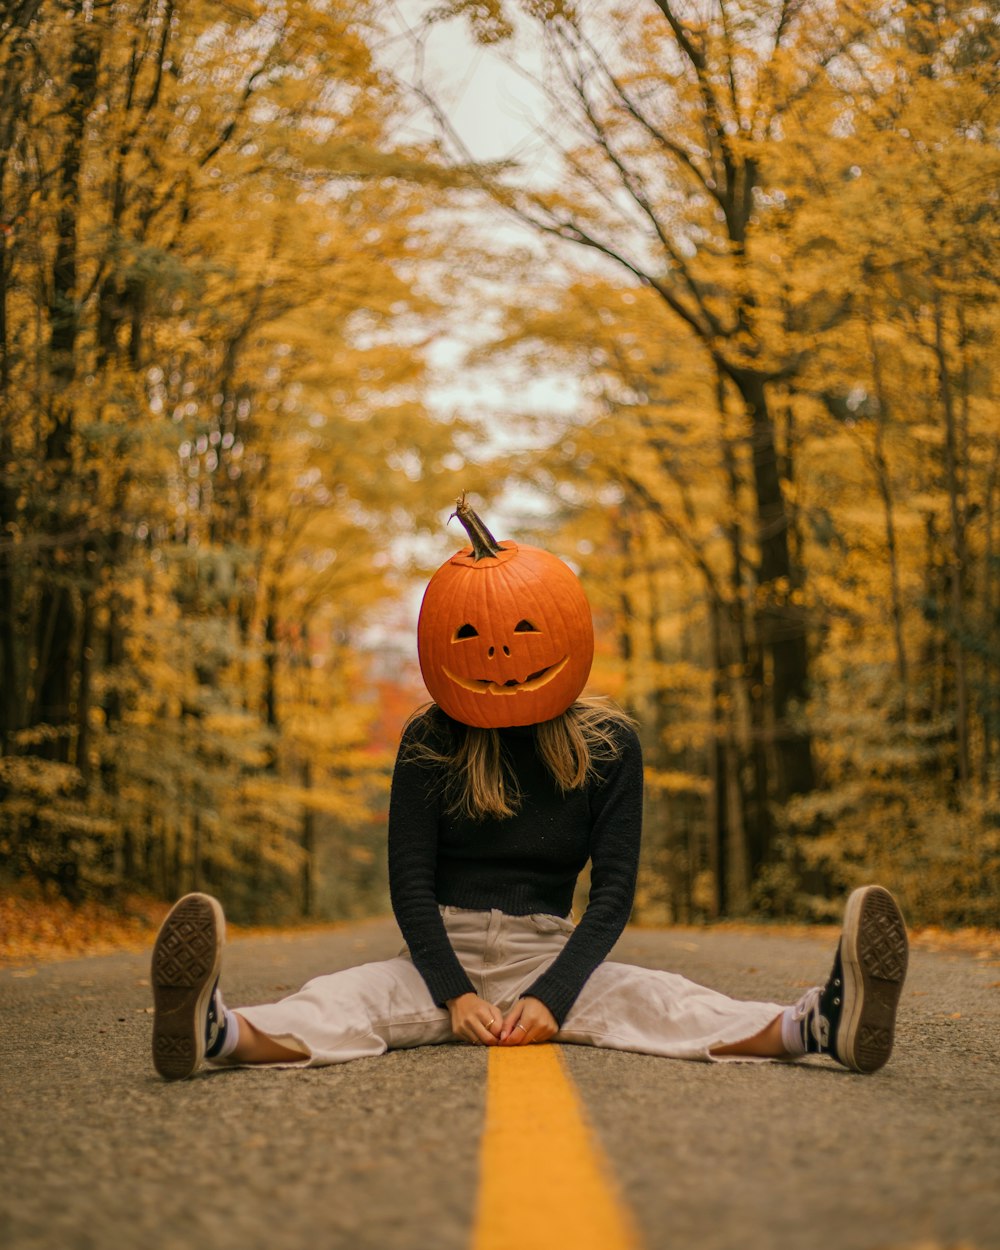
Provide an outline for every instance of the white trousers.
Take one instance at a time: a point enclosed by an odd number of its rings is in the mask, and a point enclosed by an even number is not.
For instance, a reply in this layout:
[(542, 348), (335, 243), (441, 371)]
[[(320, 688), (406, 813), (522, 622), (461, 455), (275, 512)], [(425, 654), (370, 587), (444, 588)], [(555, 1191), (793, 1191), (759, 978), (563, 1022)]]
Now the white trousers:
[[(390, 1049), (455, 1042), (448, 1011), (437, 1007), (405, 948), (397, 958), (369, 963), (310, 980), (301, 990), (275, 1003), (234, 1009), (254, 1027), (281, 1044), (304, 1052), (302, 1061), (281, 1066), (325, 1065), (378, 1055)], [(605, 961), (590, 975), (554, 1041), (590, 1045), (680, 1059), (710, 1060), (710, 1049), (754, 1037), (784, 1010), (780, 1004), (737, 1000), (694, 983), (677, 974)], [(573, 921), (546, 914), (513, 917), (497, 910), (477, 911), (447, 906), (440, 908), (448, 934), (458, 958), (480, 996), (506, 1013), (537, 977), (553, 962), (573, 931)]]

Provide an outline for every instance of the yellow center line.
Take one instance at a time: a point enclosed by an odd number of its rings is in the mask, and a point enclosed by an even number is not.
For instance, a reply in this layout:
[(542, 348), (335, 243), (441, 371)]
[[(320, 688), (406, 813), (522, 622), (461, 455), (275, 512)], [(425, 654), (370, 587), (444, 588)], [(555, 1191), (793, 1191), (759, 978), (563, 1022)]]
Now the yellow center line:
[(610, 1168), (587, 1121), (582, 1103), (555, 1045), (515, 1047), (489, 1050), (486, 1120), (481, 1148), (479, 1197), (472, 1250), (550, 1250), (561, 1245), (577, 1250), (640, 1250), (640, 1241), (629, 1213), (617, 1195)]

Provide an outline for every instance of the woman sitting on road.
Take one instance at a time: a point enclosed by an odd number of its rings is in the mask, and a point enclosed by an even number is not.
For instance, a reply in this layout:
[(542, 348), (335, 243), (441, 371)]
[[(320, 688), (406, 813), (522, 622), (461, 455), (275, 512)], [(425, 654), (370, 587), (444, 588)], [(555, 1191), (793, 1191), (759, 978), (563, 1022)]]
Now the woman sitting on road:
[[(907, 960), (907, 938), (902, 916), (889, 891), (869, 885), (851, 893), (832, 970), (824, 986), (811, 988), (793, 1005), (736, 1000), (670, 973), (604, 961), (631, 915), (639, 854), (643, 765), (630, 719), (610, 704), (579, 698), (591, 666), (593, 639), (590, 609), (576, 576), (555, 556), (510, 542), (499, 545), (462, 498), (457, 513), (473, 544), (446, 562), (427, 586), (417, 629), (421, 670), (435, 703), (409, 720), (393, 773), (389, 818), (389, 877), (393, 909), (407, 946), (398, 957), (315, 978), (281, 1002), (230, 1010), (218, 988), (225, 919), (215, 898), (191, 893), (175, 904), (157, 936), (152, 963), (155, 1068), (167, 1079), (187, 1078), (203, 1063), (321, 1065), (381, 1054), (387, 1049), (450, 1042), (511, 1046), (556, 1040), (686, 1059), (789, 1058), (822, 1053), (855, 1071), (872, 1072), (887, 1063)], [(569, 918), (576, 878), (591, 860), (590, 901), (578, 925)]]

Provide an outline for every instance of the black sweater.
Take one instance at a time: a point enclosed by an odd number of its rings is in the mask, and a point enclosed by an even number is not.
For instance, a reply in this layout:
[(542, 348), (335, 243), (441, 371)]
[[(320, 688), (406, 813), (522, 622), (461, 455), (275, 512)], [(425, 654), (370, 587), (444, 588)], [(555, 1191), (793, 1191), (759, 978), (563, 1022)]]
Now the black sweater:
[(481, 910), (496, 908), (510, 915), (544, 914), (569, 915), (577, 877), (589, 858), (592, 862), (590, 897), (586, 912), (552, 966), (524, 992), (544, 1002), (560, 1026), (588, 977), (608, 954), (628, 920), (634, 896), (641, 833), (642, 761), (638, 739), (630, 728), (614, 725), (621, 752), (617, 759), (596, 765), (596, 776), (582, 788), (562, 794), (536, 751), (534, 727), (499, 730), (506, 763), (522, 796), (519, 810), (509, 818), (476, 821), (448, 814), (444, 768), (411, 758), (408, 748), (426, 734), (435, 747), (448, 749), (459, 727), (436, 708), (407, 727), (393, 773), (389, 818), (389, 881), (394, 912), (412, 958), (437, 1004), (475, 989), (451, 948), (438, 904)]

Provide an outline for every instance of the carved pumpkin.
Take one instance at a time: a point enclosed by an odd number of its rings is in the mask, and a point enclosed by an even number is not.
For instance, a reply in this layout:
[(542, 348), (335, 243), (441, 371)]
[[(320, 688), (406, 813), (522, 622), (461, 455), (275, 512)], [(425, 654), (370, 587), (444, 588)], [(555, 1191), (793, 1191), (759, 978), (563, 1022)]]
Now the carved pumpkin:
[(449, 716), (473, 727), (496, 728), (533, 724), (559, 716), (578, 698), (588, 677), (593, 659), (593, 627), (589, 605), (579, 580), (566, 564), (546, 551), (508, 541), (498, 544), (462, 495), (455, 513), (465, 527), (473, 544), (450, 558), (431, 578), (423, 598), (418, 625), (418, 652), (422, 674), (430, 695)]

